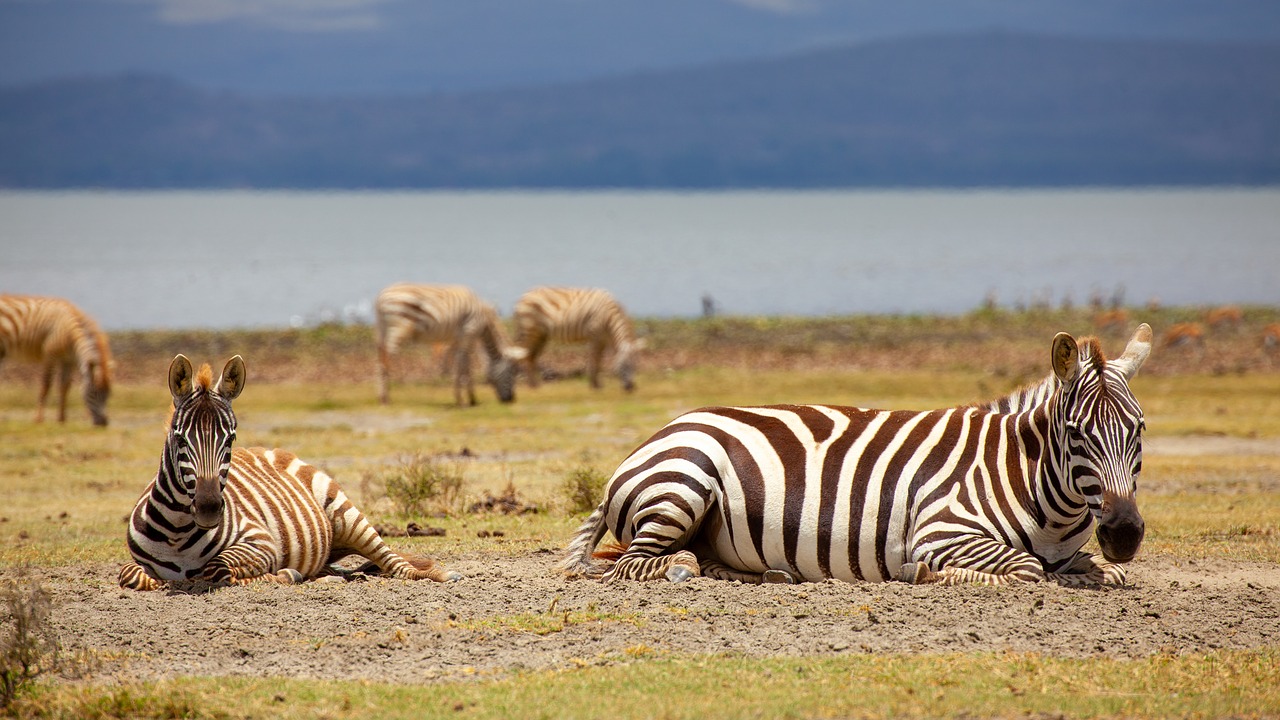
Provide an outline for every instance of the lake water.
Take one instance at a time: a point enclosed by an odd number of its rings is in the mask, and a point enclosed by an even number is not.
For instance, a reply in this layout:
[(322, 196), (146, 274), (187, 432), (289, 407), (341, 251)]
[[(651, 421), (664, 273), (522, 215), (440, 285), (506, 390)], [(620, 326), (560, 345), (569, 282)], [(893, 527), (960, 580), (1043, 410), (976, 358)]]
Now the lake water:
[(696, 316), (705, 294), (726, 314), (964, 313), (992, 296), (1005, 307), (1041, 301), (1085, 303), (1094, 293), (1139, 305), (1157, 297), (1163, 304), (1280, 304), (1280, 188), (1215, 190), (885, 191), (667, 193), (656, 192), (342, 193), (264, 192), (0, 192), (0, 291), (67, 296), (111, 329), (273, 327), (331, 319), (367, 319), (375, 293), (394, 281), (466, 284), (507, 313), (522, 292), (540, 283), (608, 287), (636, 316)]

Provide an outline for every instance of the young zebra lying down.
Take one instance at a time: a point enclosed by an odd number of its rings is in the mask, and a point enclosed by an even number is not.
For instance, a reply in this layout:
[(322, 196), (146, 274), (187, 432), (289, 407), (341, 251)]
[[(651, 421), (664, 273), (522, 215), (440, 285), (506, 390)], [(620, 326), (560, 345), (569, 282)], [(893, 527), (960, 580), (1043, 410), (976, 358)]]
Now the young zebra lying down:
[(354, 553), (371, 561), (360, 570), (380, 569), (385, 576), (414, 580), (459, 580), (461, 574), (438, 567), (431, 559), (403, 557), (393, 552), (329, 476), (284, 450), (231, 449), (236, 437), (236, 419), (230, 403), (242, 392), (246, 378), (243, 360), (238, 355), (229, 360), (216, 384), (206, 363), (194, 377), (189, 359), (179, 354), (169, 368), (169, 386), (173, 399), (173, 411), (158, 473), (134, 507), (128, 532), (128, 546), (134, 561), (122, 567), (119, 576), (120, 587), (139, 590), (157, 590), (172, 581), (197, 580), (222, 585), (264, 580), (289, 584), (324, 575), (343, 574), (331, 564)]

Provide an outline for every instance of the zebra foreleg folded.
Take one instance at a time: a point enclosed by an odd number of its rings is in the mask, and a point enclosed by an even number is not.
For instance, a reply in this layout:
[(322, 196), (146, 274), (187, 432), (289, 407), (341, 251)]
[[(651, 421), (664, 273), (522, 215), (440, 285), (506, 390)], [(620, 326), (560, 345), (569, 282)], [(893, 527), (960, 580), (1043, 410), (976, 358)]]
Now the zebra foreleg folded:
[(673, 582), (682, 582), (701, 574), (699, 562), (693, 553), (686, 550), (682, 550), (673, 554), (653, 556), (643, 552), (629, 551), (621, 556), (611, 569), (602, 576), (602, 581), (608, 583), (618, 579), (645, 581), (665, 578)]
[(118, 576), (118, 583), (121, 588), (142, 591), (152, 591), (164, 588), (168, 584), (151, 576), (135, 561), (122, 566)]
[(254, 549), (243, 546), (234, 546), (220, 553), (203, 566), (197, 576), (200, 580), (216, 585), (243, 585), (259, 579), (291, 585), (296, 574), (300, 580), (301, 574), (296, 571), (283, 570), (276, 574), (271, 560)]
[(1115, 563), (1099, 562), (1096, 556), (1088, 553), (1078, 552), (1068, 566), (1061, 571), (1047, 574), (1047, 578), (1065, 586), (1074, 587), (1122, 586), (1126, 583), (1126, 572), (1123, 567)]
[(700, 562), (702, 574), (707, 577), (720, 580), (736, 581), (748, 584), (795, 584), (795, 579), (790, 573), (781, 570), (771, 569), (761, 573), (754, 573), (731, 568), (716, 560), (703, 558)]
[(1001, 586), (1029, 582), (1040, 582), (1046, 580), (1046, 574), (1039, 560), (1027, 553), (989, 538), (977, 536), (964, 538), (943, 548), (931, 551), (916, 561), (903, 564), (896, 575), (898, 580), (915, 584), (929, 584), (934, 583), (946, 585), (972, 584)]

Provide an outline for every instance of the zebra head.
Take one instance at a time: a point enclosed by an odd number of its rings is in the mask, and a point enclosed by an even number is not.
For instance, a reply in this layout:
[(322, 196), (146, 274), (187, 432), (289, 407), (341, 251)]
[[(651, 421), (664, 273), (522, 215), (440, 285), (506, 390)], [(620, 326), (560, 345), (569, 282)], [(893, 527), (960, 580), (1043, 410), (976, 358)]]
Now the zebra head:
[(1059, 333), (1054, 339), (1052, 347), (1052, 367), (1061, 387), (1056, 411), (1055, 438), (1061, 451), (1058, 465), (1069, 489), (1082, 497), (1097, 524), (1096, 536), (1104, 557), (1111, 562), (1127, 562), (1135, 556), (1143, 539), (1145, 526), (1136, 503), (1136, 480), (1142, 465), (1142, 433), (1145, 428), (1142, 410), (1128, 385), (1151, 351), (1152, 329), (1145, 323), (1138, 327), (1121, 357), (1111, 361), (1106, 361), (1096, 340), (1086, 341), (1083, 350), (1069, 334)]
[(236, 419), (230, 404), (242, 391), (246, 377), (244, 363), (239, 354), (229, 360), (216, 384), (212, 383), (212, 373), (207, 363), (193, 376), (191, 362), (179, 353), (170, 364), (169, 384), (174, 406), (168, 441), (169, 449), (178, 482), (178, 489), (190, 501), (190, 510), (196, 525), (206, 529), (216, 527), (222, 519), (223, 504), (222, 494), (230, 467), (232, 446), (236, 437)]
[(527, 351), (523, 348), (516, 346), (509, 346), (489, 362), (486, 374), (487, 380), (494, 388), (501, 403), (509, 403), (515, 401), (515, 388), (519, 367), (518, 363), (527, 355)]
[(614, 371), (620, 380), (625, 391), (630, 392), (635, 389), (634, 377), (636, 365), (636, 354), (644, 348), (646, 344), (644, 338), (620, 342), (617, 347), (614, 363)]
[(92, 361), (84, 368), (85, 378), (83, 393), (84, 402), (92, 417), (93, 425), (103, 427), (108, 425), (106, 407), (110, 392), (110, 370), (109, 365), (100, 361)]

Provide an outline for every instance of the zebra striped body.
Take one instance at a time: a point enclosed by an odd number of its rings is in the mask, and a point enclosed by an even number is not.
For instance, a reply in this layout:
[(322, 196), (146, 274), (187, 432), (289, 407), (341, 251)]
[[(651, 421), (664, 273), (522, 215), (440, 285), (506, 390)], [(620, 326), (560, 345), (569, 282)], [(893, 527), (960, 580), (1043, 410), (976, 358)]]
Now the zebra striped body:
[(375, 303), (376, 329), (380, 365), (379, 394), (382, 403), (389, 403), (389, 360), (404, 342), (415, 339), (438, 343), (448, 343), (454, 377), (455, 402), (463, 406), (463, 389), (470, 405), (477, 404), (471, 374), (472, 354), (478, 343), (488, 362), (486, 377), (502, 402), (513, 402), (517, 361), (525, 355), (522, 350), (510, 345), (496, 310), (466, 287), (423, 285), (400, 283), (388, 287), (380, 293)]
[(287, 451), (232, 448), (237, 427), (230, 403), (243, 387), (244, 371), (239, 355), (230, 361), (216, 386), (211, 386), (211, 373), (206, 364), (192, 384), (191, 364), (180, 354), (170, 367), (170, 384), (175, 406), (158, 473), (134, 507), (126, 540), (133, 560), (119, 571), (119, 584), (127, 589), (153, 590), (173, 581), (200, 580), (218, 584), (242, 584), (261, 579), (287, 584), (341, 571), (330, 564), (353, 553), (363, 556), (386, 575), (407, 579), (457, 580), (461, 575), (444, 571), (426, 559), (408, 560), (394, 553), (330, 477)]
[(589, 347), (587, 374), (591, 387), (600, 388), (599, 372), (605, 351), (612, 348), (614, 371), (628, 392), (634, 389), (635, 353), (642, 348), (642, 343), (636, 339), (632, 322), (618, 302), (606, 290), (594, 289), (548, 287), (536, 287), (525, 294), (517, 301), (514, 312), (517, 329), (517, 342), (527, 353), (526, 362), (530, 384), (536, 386), (540, 380), (536, 360), (550, 340), (568, 343), (587, 343)]
[(107, 338), (95, 322), (70, 302), (56, 298), (14, 295), (0, 295), (0, 362), (7, 357), (15, 357), (40, 363), (43, 371), (36, 421), (43, 421), (45, 404), (55, 370), (59, 378), (59, 422), (65, 422), (68, 391), (73, 373), (79, 372), (84, 382), (84, 400), (95, 425), (104, 426), (108, 423), (106, 406), (110, 391), (112, 362)]
[[(818, 405), (698, 409), (676, 419), (633, 452), (611, 477), (604, 500), (572, 540), (564, 568), (573, 576), (679, 580), (697, 574), (752, 582), (817, 580), (1002, 583), (1051, 579), (1068, 584), (1123, 584), (1123, 568), (1139, 548), (1144, 528), (1134, 500), (1135, 478), (1141, 464), (1142, 413), (1127, 384), (1150, 351), (1151, 331), (1143, 324), (1122, 357), (1107, 363), (1094, 340), (1081, 353), (1073, 338), (1060, 333), (1053, 345), (1054, 374), (1043, 382), (985, 406), (969, 406), (923, 412), (874, 410)], [(625, 548), (616, 559), (591, 557), (607, 529)], [(1096, 522), (1105, 563), (1080, 551)]]

